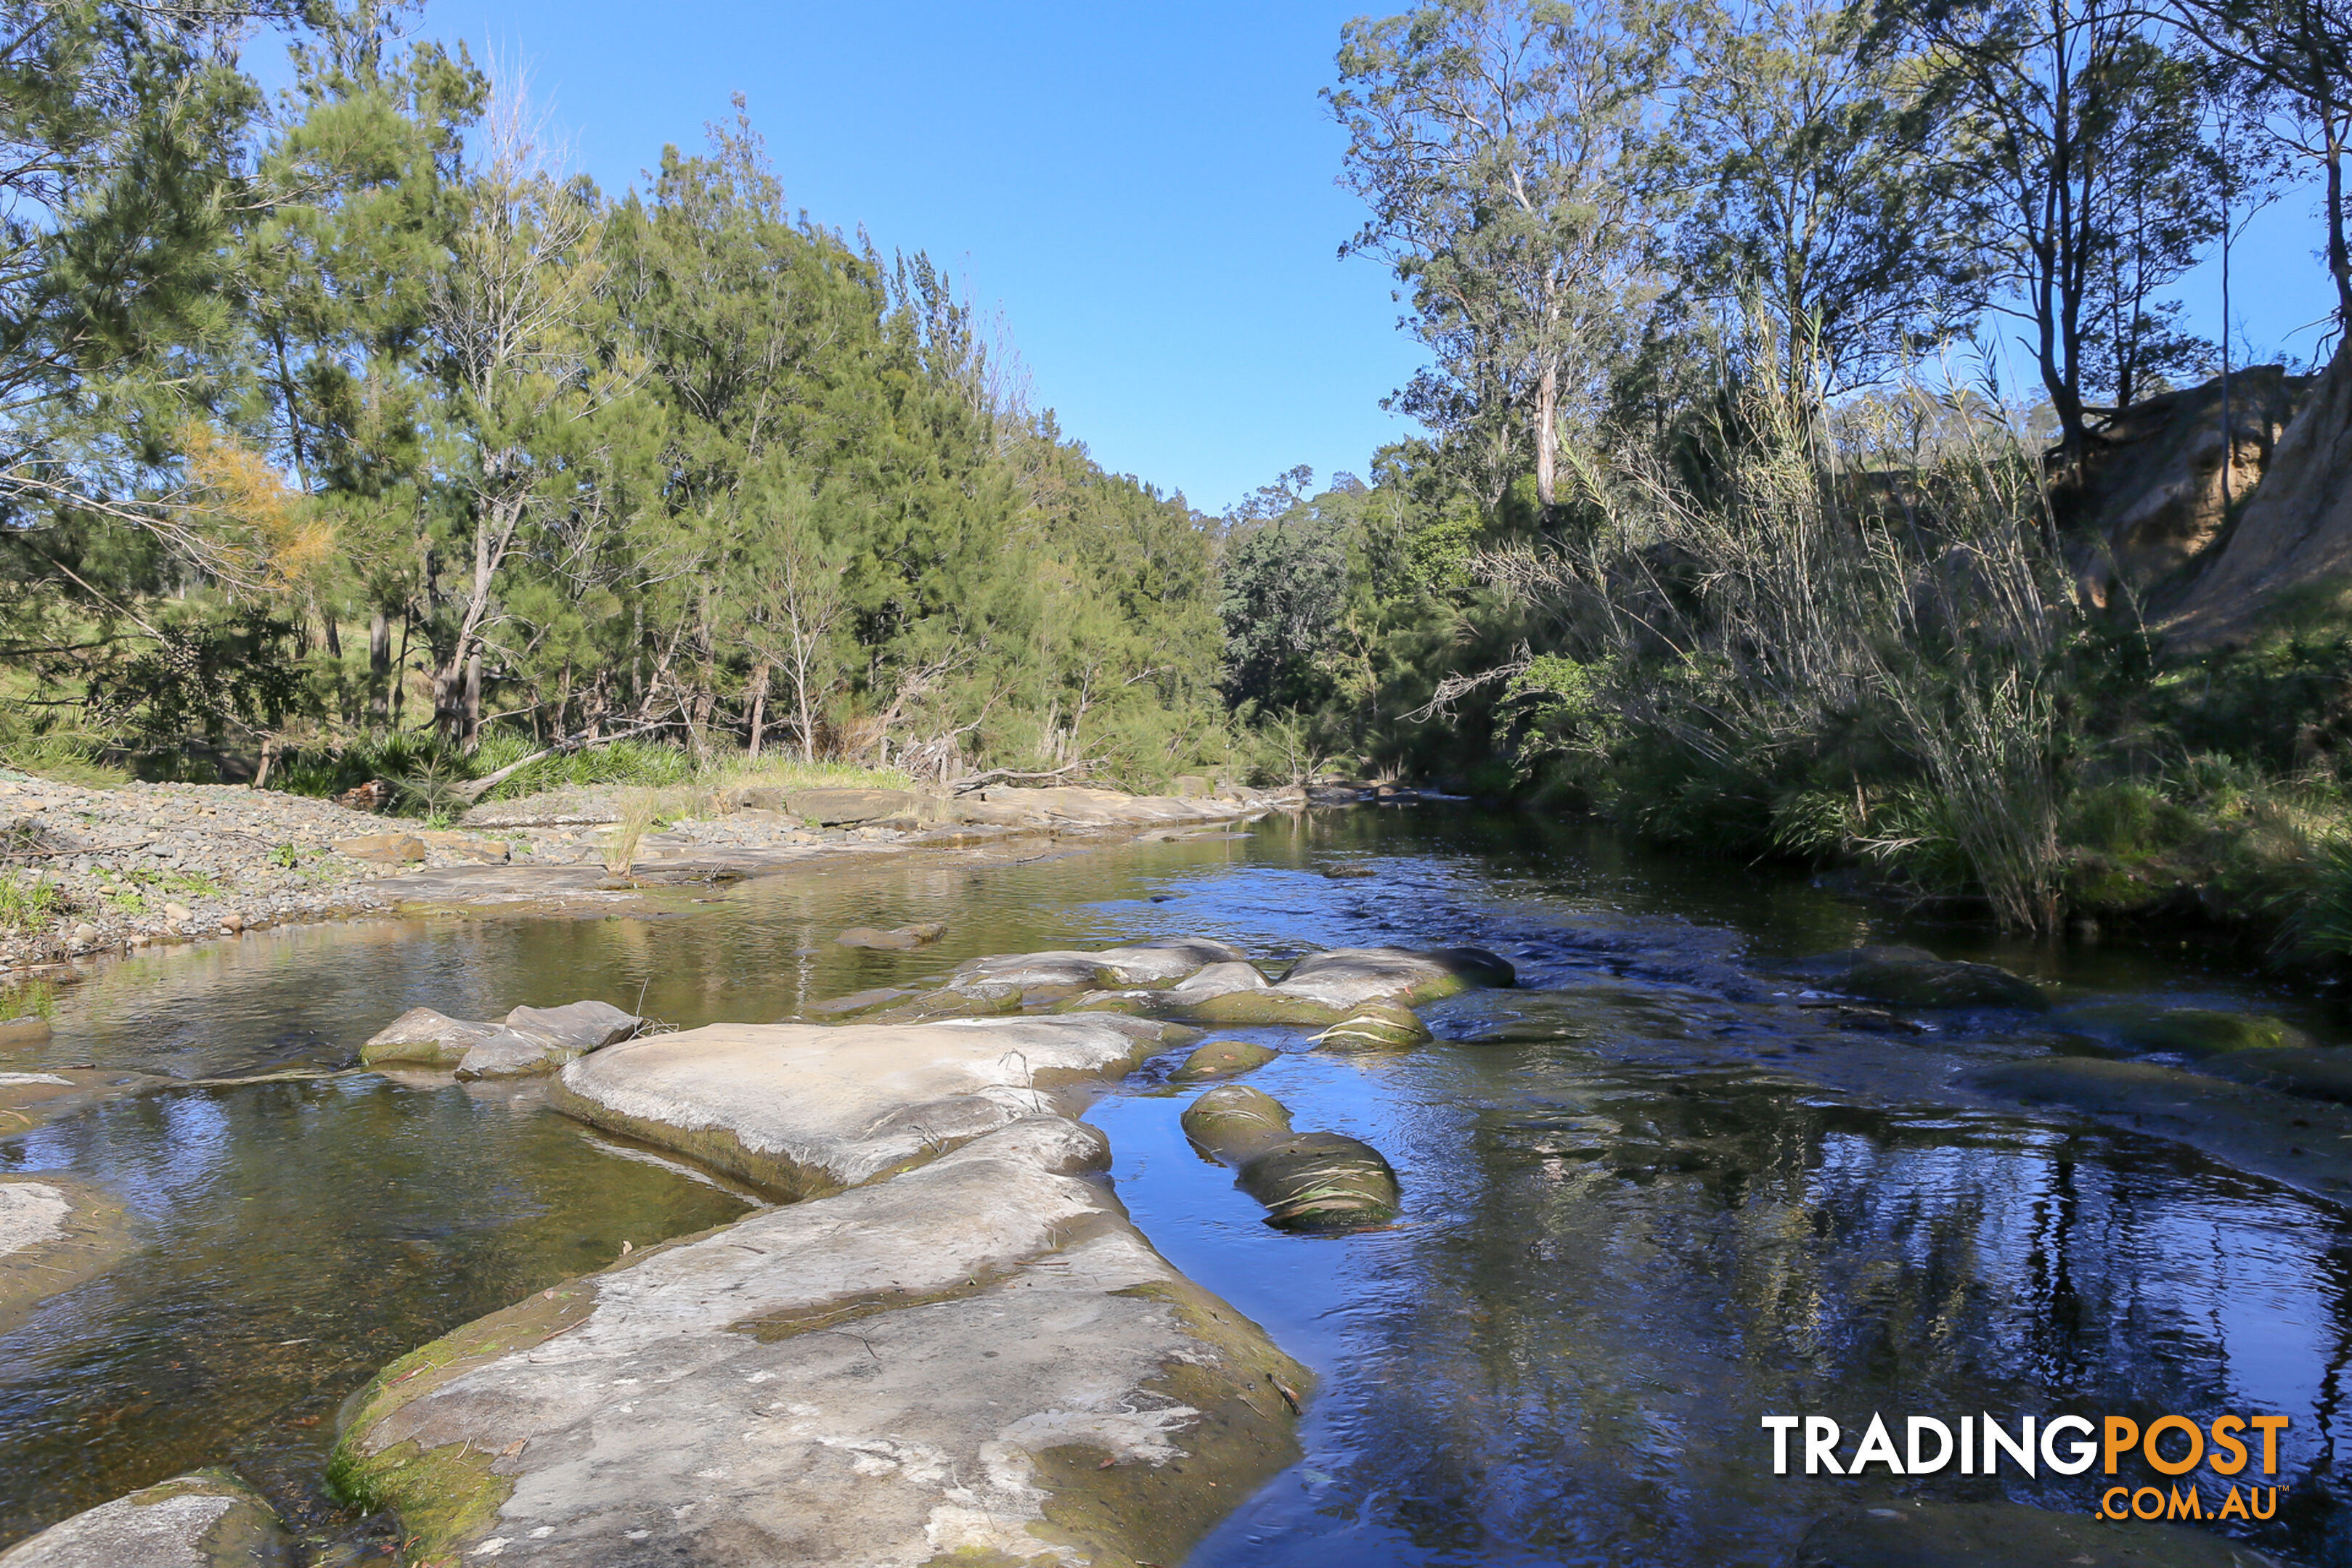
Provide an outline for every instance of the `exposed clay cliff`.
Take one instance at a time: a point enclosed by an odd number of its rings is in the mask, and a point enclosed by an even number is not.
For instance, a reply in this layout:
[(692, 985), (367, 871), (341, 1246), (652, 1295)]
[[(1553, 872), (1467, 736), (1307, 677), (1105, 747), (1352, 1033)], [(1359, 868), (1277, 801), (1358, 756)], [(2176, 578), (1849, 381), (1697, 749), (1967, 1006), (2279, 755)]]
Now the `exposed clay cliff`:
[(2229, 378), (2229, 439), (2225, 444), (2221, 380), (2144, 399), (2100, 426), (2079, 480), (2053, 494), (2078, 582), (2088, 602), (2103, 606), (2177, 588), (2182, 572), (2209, 554), (2224, 528), (2227, 500), (2242, 504), (2268, 471), (2295, 413), (2311, 401), (2315, 377), (2289, 375), (2281, 365), (2243, 369)]
[(2278, 441), (2263, 482), (2240, 510), (2231, 528), (2206, 551), (2208, 561), (2168, 608), (2162, 624), (2174, 648), (2200, 652), (2244, 640), (2270, 617), (2284, 597), (2313, 594), (2352, 578), (2352, 357), (2340, 352)]

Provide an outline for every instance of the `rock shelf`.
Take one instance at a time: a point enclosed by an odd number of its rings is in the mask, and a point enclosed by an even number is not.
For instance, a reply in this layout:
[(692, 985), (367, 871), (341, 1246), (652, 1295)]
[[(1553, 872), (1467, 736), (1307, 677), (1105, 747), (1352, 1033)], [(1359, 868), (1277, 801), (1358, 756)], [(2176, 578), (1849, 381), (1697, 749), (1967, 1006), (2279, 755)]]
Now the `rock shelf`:
[(0, 1553), (0, 1568), (291, 1568), (293, 1543), (267, 1503), (236, 1478), (218, 1470), (203, 1470), (157, 1484), (68, 1519)]
[[(362, 1394), (337, 1452), (334, 1484), (362, 1507), (392, 1507), (430, 1560), (501, 1558), (557, 1566), (668, 1561), (904, 1566), (953, 1561), (1068, 1564), (1174, 1563), (1228, 1510), (1298, 1455), (1295, 1423), (1308, 1375), (1229, 1305), (1192, 1285), (1157, 1255), (1098, 1179), (1108, 1148), (1098, 1131), (1050, 1111), (1023, 1110), (908, 1170), (897, 1131), (847, 1137), (857, 1118), (893, 1099), (812, 1073), (810, 1033), (834, 1033), (839, 1064), (883, 1047), (869, 1030), (782, 1026), (658, 1037), (582, 1058), (563, 1074), (576, 1109), (590, 1109), (582, 1080), (642, 1076), (687, 1092), (681, 1062), (700, 1058), (705, 1092), (765, 1062), (775, 1092), (750, 1121), (794, 1117), (794, 1091), (814, 1082), (836, 1116), (803, 1139), (794, 1167), (845, 1178), (869, 1171), (868, 1184), (768, 1211), (534, 1297), (395, 1362)], [(903, 1029), (908, 1094), (956, 1089), (997, 1046), (1115, 1068), (1129, 1058), (1128, 1037), (1095, 1020)]]

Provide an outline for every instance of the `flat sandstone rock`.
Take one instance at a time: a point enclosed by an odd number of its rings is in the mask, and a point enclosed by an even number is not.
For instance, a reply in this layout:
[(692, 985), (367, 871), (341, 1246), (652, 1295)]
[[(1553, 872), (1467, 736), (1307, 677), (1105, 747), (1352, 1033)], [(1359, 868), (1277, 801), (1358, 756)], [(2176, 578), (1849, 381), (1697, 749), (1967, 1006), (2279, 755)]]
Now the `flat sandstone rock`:
[(900, 1568), (933, 1563), (1175, 1564), (1222, 1515), (1297, 1457), (1294, 1416), (1307, 1375), (1227, 1304), (1184, 1280), (1154, 1252), (1092, 1172), (1108, 1160), (1100, 1133), (1055, 1115), (1024, 1117), (919, 1168), (833, 1197), (777, 1208), (534, 1297), (394, 1363), (364, 1393), (333, 1463), (336, 1485), (363, 1507), (394, 1507), (422, 1562), (508, 1558), (550, 1568), (628, 1568), (668, 1563)]
[(793, 1197), (819, 1196), (915, 1164), (1031, 1114), (1055, 1108), (1049, 1089), (1126, 1074), (1147, 1055), (1155, 1033), (1131, 1020), (1088, 1015), (897, 1024), (725, 1024), (621, 1043), (569, 1064), (550, 1088), (550, 1104), (581, 1120), (678, 1151), (764, 1188)]
[(205, 1470), (170, 1479), (71, 1517), (0, 1553), (0, 1568), (286, 1568), (293, 1563), (289, 1539), (265, 1501), (224, 1471)]

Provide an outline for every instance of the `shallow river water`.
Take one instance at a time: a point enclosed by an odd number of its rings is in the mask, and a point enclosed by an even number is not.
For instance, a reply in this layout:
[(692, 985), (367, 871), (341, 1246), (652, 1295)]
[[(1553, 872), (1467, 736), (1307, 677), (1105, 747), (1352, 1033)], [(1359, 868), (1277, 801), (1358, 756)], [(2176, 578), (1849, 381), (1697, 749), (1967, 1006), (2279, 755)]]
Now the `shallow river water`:
[[(1535, 822), (1418, 808), (1275, 817), (1248, 829), (982, 866), (914, 855), (675, 895), (650, 917), (387, 922), (285, 931), (119, 964), (56, 994), (52, 1041), (0, 1050), (0, 1069), (92, 1063), (195, 1078), (349, 1063), (359, 1041), (410, 1005), (472, 1016), (596, 995), (677, 1025), (786, 1017), (814, 998), (939, 973), (971, 954), (1202, 933), (1270, 958), (1323, 945), (1481, 943), (1513, 959), (1522, 988), (1465, 994), (1426, 1011), (1440, 1043), (1406, 1054), (1339, 1058), (1295, 1048), (1249, 1079), (1291, 1105), (1298, 1124), (1364, 1137), (1395, 1163), (1406, 1198), (1398, 1226), (1346, 1238), (1288, 1237), (1182, 1140), (1162, 1060), (1088, 1113), (1112, 1137), (1119, 1195), (1171, 1261), (1257, 1320), (1322, 1379), (1306, 1426), (1307, 1458), (1234, 1513), (1194, 1554), (1195, 1565), (1777, 1563), (1822, 1514), (1895, 1493), (2091, 1510), (2097, 1479), (1774, 1477), (1764, 1414), (1907, 1415), (2286, 1415), (2278, 1518), (2243, 1532), (2292, 1563), (2352, 1563), (2336, 1444), (2352, 1438), (2352, 1226), (2345, 1210), (2139, 1135), (1979, 1103), (1944, 1087), (1959, 1068), (2053, 1047), (2010, 1017), (1941, 1017), (1928, 1034), (1832, 1033), (1794, 1009), (1776, 961), (1874, 941), (2008, 963), (2080, 999), (2137, 998), (2277, 1013), (2326, 1042), (2352, 1039), (2339, 1007), (2191, 947), (1995, 951), (1980, 931), (1916, 925), (1781, 872), (1637, 856), (1609, 838)], [(316, 1540), (347, 1527), (319, 1482), (339, 1403), (384, 1363), (428, 1338), (638, 1244), (726, 1222), (748, 1200), (685, 1164), (552, 1116), (533, 1089), (354, 1075), (133, 1097), (0, 1142), (0, 1172), (69, 1171), (120, 1194), (137, 1219), (137, 1251), (0, 1338), (0, 1546), (72, 1511), (205, 1463), (238, 1468)], [(918, 954), (853, 952), (829, 942), (845, 925), (946, 918), (947, 941)], [(1298, 1048), (1297, 1031), (1233, 1031)]]

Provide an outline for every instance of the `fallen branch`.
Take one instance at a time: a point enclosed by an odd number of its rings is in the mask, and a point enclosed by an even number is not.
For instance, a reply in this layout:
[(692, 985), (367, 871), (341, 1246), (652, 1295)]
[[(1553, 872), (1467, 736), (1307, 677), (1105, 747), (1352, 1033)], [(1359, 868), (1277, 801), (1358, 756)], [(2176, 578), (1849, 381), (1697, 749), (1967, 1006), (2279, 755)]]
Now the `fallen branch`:
[(667, 727), (669, 721), (666, 720), (642, 725), (609, 735), (590, 738), (583, 735), (568, 737), (476, 780), (465, 781), (454, 786), (453, 793), (470, 803), (475, 802), (514, 773), (541, 760), (607, 744), (639, 734)]
[(1006, 769), (995, 769), (954, 781), (950, 786), (951, 794), (961, 795), (998, 783), (1063, 778), (1074, 773), (1081, 773), (1093, 767), (1093, 760), (1082, 760), (1056, 770), (1041, 773), (1025, 773)]

